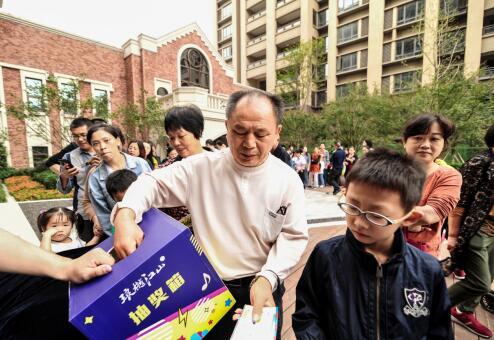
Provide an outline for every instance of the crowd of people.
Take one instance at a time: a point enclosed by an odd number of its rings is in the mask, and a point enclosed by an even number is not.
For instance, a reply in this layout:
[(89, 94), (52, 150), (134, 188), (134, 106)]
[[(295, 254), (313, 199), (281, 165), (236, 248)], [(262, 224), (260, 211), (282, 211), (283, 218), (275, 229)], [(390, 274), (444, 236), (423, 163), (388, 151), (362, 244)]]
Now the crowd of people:
[[(347, 231), (345, 235), (321, 242), (311, 254), (296, 289), (296, 308), (291, 325), (298, 339), (361, 338), (453, 338), (451, 320), (484, 338), (492, 336), (491, 330), (477, 319), (473, 311), (479, 303), (494, 313), (494, 293), (490, 293), (494, 272), (494, 124), (486, 131), (486, 152), (469, 159), (458, 172), (439, 158), (455, 133), (455, 124), (439, 114), (424, 113), (409, 120), (402, 130), (403, 153), (375, 147), (370, 139), (363, 140), (359, 157), (354, 146), (345, 147), (338, 141), (330, 151), (322, 144), (310, 153), (306, 147), (284, 149), (279, 143), (284, 104), (278, 97), (261, 91), (239, 91), (230, 96), (226, 110), (227, 145), (223, 140), (201, 142), (205, 121), (199, 108), (192, 106), (172, 107), (163, 121), (169, 143), (166, 159), (157, 158), (154, 144), (137, 140), (127, 141), (119, 126), (77, 117), (69, 127), (75, 143), (50, 159), (47, 165), (60, 176), (56, 187), (63, 193), (74, 192), (73, 209), (59, 207), (43, 211), (38, 218), (38, 226), (42, 234), (41, 247), (37, 249), (7, 237), (16, 247), (5, 247), (11, 261), (0, 260), (1, 270), (79, 282), (110, 272), (114, 259), (90, 249), (107, 237), (114, 236), (114, 251), (122, 259), (132, 254), (141, 243), (144, 236), (138, 224), (144, 212), (155, 206), (181, 222), (188, 217), (192, 219), (193, 232), (216, 270), (236, 300), (236, 304), (208, 335), (209, 339), (228, 339), (233, 330), (235, 313), (246, 304), (254, 305), (253, 322), (258, 322), (263, 306), (279, 307), (277, 338), (282, 334), (284, 282), (302, 256), (308, 241), (304, 188), (330, 186), (338, 197), (338, 205), (346, 215)], [(67, 287), (56, 280), (10, 275), (1, 276), (0, 313), (0, 334), (17, 337), (36, 335), (81, 337), (67, 321)], [(462, 279), (447, 289), (444, 276), (452, 271)], [(444, 260), (440, 247), (446, 236), (451, 257)], [(58, 322), (59, 327), (51, 327), (43, 322), (49, 318)], [(68, 260), (45, 251), (54, 252), (76, 260)], [(22, 323), (31, 324), (30, 328), (18, 328)], [(28, 319), (37, 314), (44, 316), (35, 320)], [(36, 268), (50, 262), (48, 269)], [(21, 249), (24, 256), (14, 257)], [(44, 288), (36, 291), (41, 282)]]

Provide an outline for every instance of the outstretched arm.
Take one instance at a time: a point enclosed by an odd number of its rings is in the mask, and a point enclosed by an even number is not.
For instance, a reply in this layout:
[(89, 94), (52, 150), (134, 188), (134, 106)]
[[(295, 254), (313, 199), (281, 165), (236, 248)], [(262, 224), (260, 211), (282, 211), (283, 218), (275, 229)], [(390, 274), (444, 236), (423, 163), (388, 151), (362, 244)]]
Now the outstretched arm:
[(109, 273), (114, 260), (110, 255), (99, 248), (93, 250), (74, 260), (68, 259), (37, 247), (3, 230), (0, 230), (0, 271), (41, 276), (49, 276), (57, 279), (80, 283), (105, 274)]

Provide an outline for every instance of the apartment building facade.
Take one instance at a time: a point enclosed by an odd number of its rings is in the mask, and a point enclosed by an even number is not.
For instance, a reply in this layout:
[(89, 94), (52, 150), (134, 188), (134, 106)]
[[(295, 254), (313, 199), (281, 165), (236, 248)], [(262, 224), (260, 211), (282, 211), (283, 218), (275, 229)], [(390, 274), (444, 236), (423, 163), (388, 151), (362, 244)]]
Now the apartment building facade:
[[(291, 0), (216, 0), (216, 11), (218, 35), (216, 45), (219, 51), (233, 68), (237, 82), (276, 93), (276, 72), (288, 65), (284, 59), (289, 49), (301, 42), (320, 37), (325, 40), (327, 63), (318, 67), (324, 72), (323, 81), (317, 84), (312, 94), (312, 107), (316, 109), (326, 102), (345, 95), (354, 84), (365, 84), (370, 92), (397, 93), (408, 90), (410, 82), (418, 77), (422, 84), (430, 82), (434, 76), (434, 57), (438, 53), (436, 41), (438, 18), (446, 11), (454, 17), (455, 26), (461, 30), (463, 41), (451, 51), (461, 60), (463, 72), (468, 76), (477, 72), (481, 66), (484, 70), (479, 79), (489, 79), (494, 76), (494, 0)], [(419, 32), (419, 25), (424, 29)]]

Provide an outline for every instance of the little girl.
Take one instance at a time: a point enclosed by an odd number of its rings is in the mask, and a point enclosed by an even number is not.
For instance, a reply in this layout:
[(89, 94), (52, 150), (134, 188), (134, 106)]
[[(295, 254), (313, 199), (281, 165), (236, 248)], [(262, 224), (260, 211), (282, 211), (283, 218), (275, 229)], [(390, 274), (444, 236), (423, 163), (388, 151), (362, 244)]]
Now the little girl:
[(74, 227), (76, 222), (76, 215), (72, 210), (62, 207), (55, 207), (41, 213), (38, 217), (37, 224), (42, 236), (40, 247), (45, 250), (52, 251), (56, 253), (68, 250), (97, 244), (100, 238), (100, 235), (95, 235), (87, 244), (82, 240), (80, 239), (76, 228)]

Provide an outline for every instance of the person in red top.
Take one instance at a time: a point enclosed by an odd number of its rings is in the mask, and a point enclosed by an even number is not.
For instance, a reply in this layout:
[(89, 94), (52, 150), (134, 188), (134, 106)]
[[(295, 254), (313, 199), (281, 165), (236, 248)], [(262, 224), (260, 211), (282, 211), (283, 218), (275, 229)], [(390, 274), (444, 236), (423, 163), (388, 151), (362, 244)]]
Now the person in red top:
[(441, 228), (447, 216), (452, 212), (459, 200), (462, 181), (460, 173), (453, 168), (439, 166), (435, 161), (447, 145), (448, 138), (454, 133), (455, 127), (453, 123), (443, 116), (436, 114), (422, 114), (411, 119), (404, 128), (402, 137), (406, 154), (420, 163), (426, 172), (427, 177), (421, 199), (416, 210), (424, 216), (413, 225), (408, 227), (404, 231), (407, 242), (427, 253), (439, 257), (439, 246), (441, 242)]

